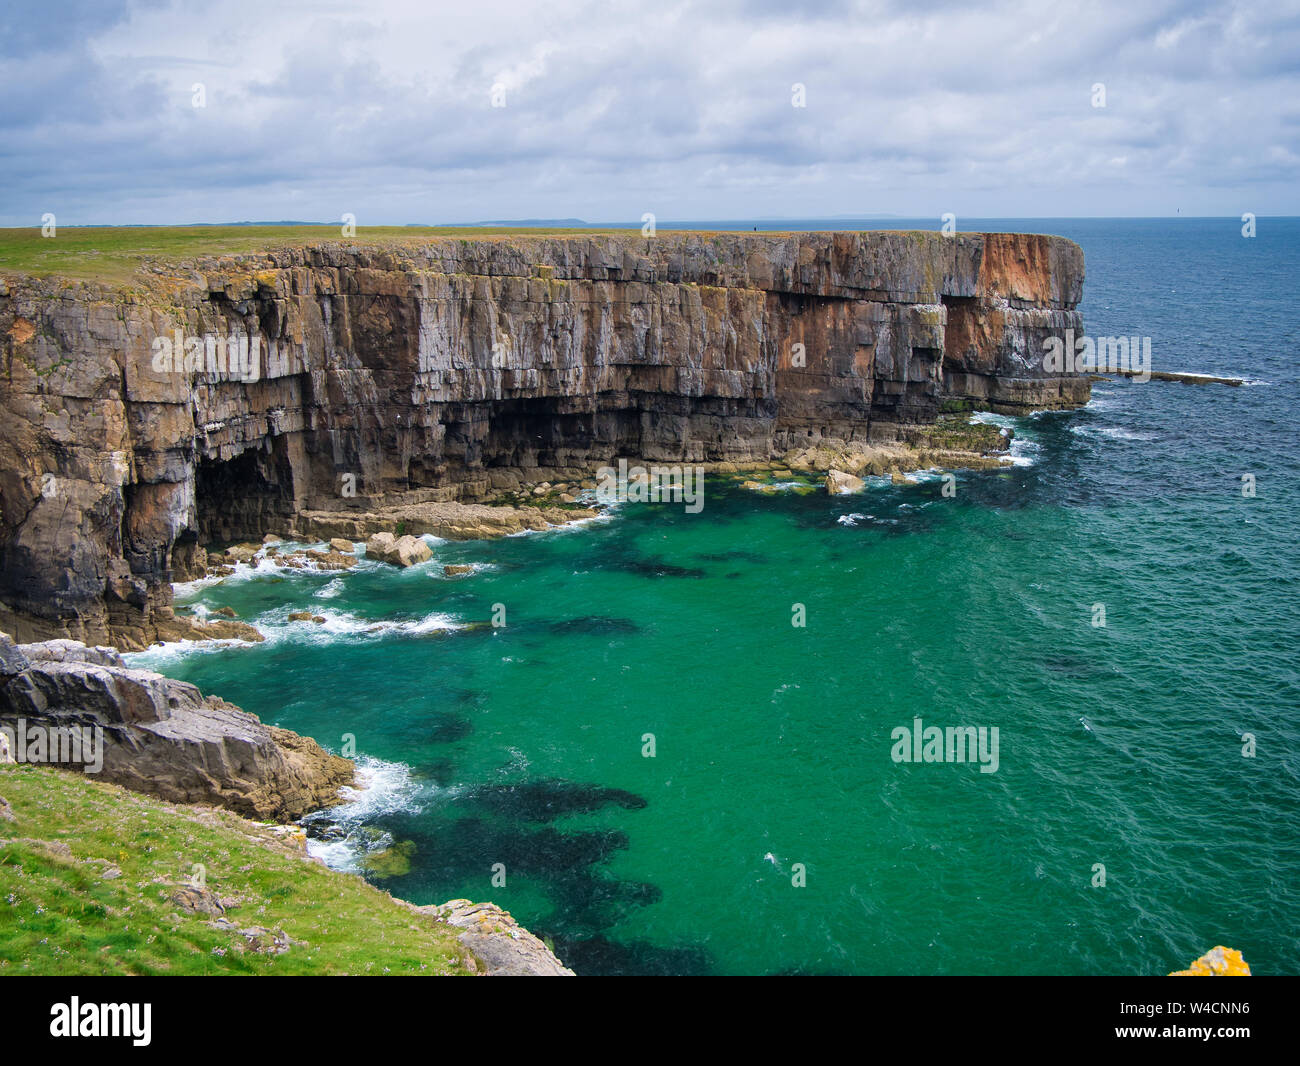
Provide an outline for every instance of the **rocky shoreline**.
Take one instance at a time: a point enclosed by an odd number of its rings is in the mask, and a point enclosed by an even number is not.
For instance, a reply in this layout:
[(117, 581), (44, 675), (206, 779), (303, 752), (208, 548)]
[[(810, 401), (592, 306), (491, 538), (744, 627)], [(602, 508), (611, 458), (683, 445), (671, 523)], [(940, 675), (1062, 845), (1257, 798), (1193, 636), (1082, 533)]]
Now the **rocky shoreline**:
[[(315, 741), (288, 730), (264, 725), (257, 717), (220, 698), (204, 695), (194, 686), (151, 671), (129, 668), (116, 650), (65, 640), (19, 645), (0, 632), (0, 727), (11, 731), (10, 757), (21, 762), (31, 736), (31, 760), (93, 772), (98, 778), (175, 802), (213, 804), (252, 818), (286, 823), (340, 801), (339, 788), (356, 783), (353, 762), (325, 752)], [(54, 737), (63, 742), (55, 752)]]
[(268, 533), (363, 540), (377, 532), (459, 538), (500, 535), (572, 521), (582, 506), (574, 489), (611, 460), (793, 469), (801, 454), (846, 476), (955, 464), (943, 452), (970, 452), (958, 465), (977, 465), (991, 456), (930, 437), (950, 413), (980, 409), (1009, 413), (1078, 406), (1089, 399), (1090, 374), (1048, 370), (1043, 343), (1069, 330), (1081, 337), (1082, 252), (1071, 241), (1035, 234), (799, 233), (795, 234), (441, 238), (381, 247), (342, 241), (186, 262), (149, 261), (129, 280), (110, 285), (14, 274), (0, 276), (0, 412), (0, 627), (25, 641), (63, 637), (133, 649), (161, 641), (220, 635), (172, 611), (171, 583), (191, 572), (199, 545), (258, 542)]
[[(354, 762), (326, 752), (311, 738), (262, 723), (257, 717), (215, 696), (204, 697), (196, 687), (150, 671), (128, 668), (116, 650), (65, 640), (19, 645), (0, 632), (0, 764), (39, 763), (198, 810), (216, 807), (250, 820), (242, 834), (266, 846), (306, 856), (306, 835), (293, 824), (307, 814), (342, 802), (341, 788), (357, 784)], [(495, 904), (455, 900), (439, 906), (418, 906), (388, 897), (422, 918), (456, 927), (470, 973), (510, 976), (573, 976), (548, 947)], [(211, 918), (210, 924), (231, 933), (243, 950), (280, 955), (301, 945), (282, 931), (238, 924), (226, 917), (227, 903), (203, 885), (181, 884), (171, 896), (179, 910)], [(3, 826), (19, 817), (0, 795), (0, 844), (6, 843)], [(272, 829), (254, 822), (281, 823)]]
[[(599, 472), (611, 463), (590, 468), (569, 468), (535, 471), (533, 481), (515, 474), (502, 478), (486, 503), (420, 500), (418, 493), (394, 494), (366, 511), (304, 511), (284, 533), (267, 533), (260, 542), (245, 541), (211, 551), (196, 543), (173, 557), (176, 582), (231, 576), (237, 566), (265, 559), (293, 569), (350, 570), (364, 558), (404, 568), (433, 559), (433, 553), (421, 538), (427, 535), (447, 540), (491, 539), (529, 531), (540, 532), (594, 519), (606, 513), (609, 505), (596, 496)], [(1013, 432), (961, 416), (945, 417), (932, 426), (916, 427), (899, 440), (883, 444), (829, 438), (761, 460), (694, 463), (701, 472), (758, 493), (778, 492), (777, 484), (802, 479), (802, 491), (853, 492), (862, 490), (866, 476), (890, 477), (896, 484), (906, 483), (908, 474), (926, 470), (982, 470), (1006, 467)], [(237, 620), (232, 610), (225, 618), (191, 618), (172, 609), (172, 625), (159, 629), (158, 642), (180, 639), (261, 641), (263, 636), (254, 626)], [(129, 652), (145, 649), (130, 635), (118, 633), (117, 643)], [(661, 465), (650, 459), (631, 459), (628, 465), (649, 470)], [(290, 620), (324, 620), (306, 610), (290, 615)], [(452, 566), (448, 577), (473, 569)], [(309, 543), (325, 543), (324, 549), (303, 546)]]

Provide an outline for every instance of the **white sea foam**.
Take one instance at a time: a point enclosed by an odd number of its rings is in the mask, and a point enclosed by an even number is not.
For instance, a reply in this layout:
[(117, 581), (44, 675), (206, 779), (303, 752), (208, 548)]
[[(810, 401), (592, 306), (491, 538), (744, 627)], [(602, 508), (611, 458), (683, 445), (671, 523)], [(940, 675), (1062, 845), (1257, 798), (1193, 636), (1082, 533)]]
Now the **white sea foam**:
[(524, 529), (515, 533), (507, 534), (508, 537), (523, 537), (528, 536), (576, 532), (590, 525), (603, 524), (613, 520), (617, 512), (624, 504), (619, 503), (609, 505), (604, 512), (589, 518), (577, 519), (559, 526), (551, 526), (543, 530)]
[(265, 613), (250, 621), (263, 635), (263, 642), (228, 639), (174, 641), (123, 657), (131, 667), (161, 672), (192, 655), (291, 643), (329, 643), (342, 636), (378, 639), (395, 634), (418, 636), (436, 631), (463, 629), (464, 624), (451, 615), (436, 611), (417, 620), (376, 620), (362, 618), (350, 613), (322, 607), (314, 610), (313, 615), (326, 619), (319, 623), (306, 619), (290, 621), (287, 614), (300, 609), (289, 605)]
[(1041, 446), (1038, 442), (1018, 436), (1012, 439), (1008, 460), (1010, 465), (1018, 467), (1026, 467), (1035, 465), (1041, 452)]
[(1014, 431), (1009, 447), (1009, 454), (1001, 459), (1005, 465), (1019, 467), (1033, 466), (1037, 461), (1041, 453), (1041, 446), (1025, 428), (1026, 422), (1032, 422), (1038, 414), (1049, 414), (1053, 412), (1037, 412), (1027, 418), (1016, 418), (991, 412), (979, 412), (971, 416), (971, 423), (993, 425), (1003, 430), (1006, 437), (1008, 431)]
[(167, 674), (168, 669), (191, 655), (228, 651), (243, 648), (257, 647), (257, 642), (230, 639), (212, 640), (190, 640), (186, 639), (153, 646), (141, 652), (123, 653), (123, 659), (128, 667)]
[(335, 598), (344, 592), (344, 583), (342, 578), (333, 578), (314, 594), (315, 598), (328, 599)]
[(902, 475), (907, 482), (914, 484), (920, 484), (944, 479), (949, 472), (940, 468), (932, 467), (909, 472), (906, 472)]
[(1131, 441), (1150, 441), (1158, 439), (1156, 434), (1117, 426), (1076, 425), (1071, 427), (1070, 431), (1077, 435), (1106, 437), (1112, 439)]
[(329, 639), (340, 636), (367, 636), (380, 637), (394, 633), (421, 634), (439, 630), (451, 630), (464, 627), (453, 616), (440, 612), (434, 612), (419, 619), (395, 621), (362, 618), (350, 612), (323, 607), (313, 612), (316, 617), (324, 618), (325, 622), (315, 622), (309, 619), (289, 621), (288, 614), (301, 608), (283, 606), (258, 617), (254, 622), (269, 643), (300, 641), (304, 637)]
[(337, 826), (342, 833), (337, 839), (323, 840), (308, 838), (307, 849), (309, 854), (320, 859), (331, 868), (351, 872), (360, 871), (365, 854), (391, 846), (392, 835), (367, 829), (377, 818), (398, 813), (418, 813), (422, 810), (421, 799), (427, 787), (413, 779), (410, 766), (362, 755), (357, 761), (358, 788), (342, 788), (344, 803), (304, 817), (302, 825), (322, 824)]
[(216, 576), (207, 576), (187, 582), (174, 582), (172, 586), (174, 599), (181, 600), (197, 594), (206, 588), (221, 582), (223, 578)]

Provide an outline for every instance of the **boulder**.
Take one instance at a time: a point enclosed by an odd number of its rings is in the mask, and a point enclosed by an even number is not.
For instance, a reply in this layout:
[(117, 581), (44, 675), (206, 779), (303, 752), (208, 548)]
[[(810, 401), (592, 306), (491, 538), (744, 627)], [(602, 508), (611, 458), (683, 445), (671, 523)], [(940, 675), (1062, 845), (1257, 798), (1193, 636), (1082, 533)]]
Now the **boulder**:
[(246, 563), (251, 562), (262, 549), (263, 545), (252, 543), (241, 543), (230, 546), (224, 554), (229, 561)]
[(365, 551), (367, 557), (377, 561), (388, 562), (395, 554), (396, 539), (391, 532), (382, 531), (372, 534), (367, 541)]
[(827, 492), (833, 495), (858, 492), (864, 488), (865, 482), (860, 478), (839, 470), (832, 469), (827, 472), (825, 482)]
[[(0, 725), (17, 732), (18, 726), (102, 730), (102, 762), (98, 778), (175, 802), (214, 804), (254, 819), (288, 821), (340, 801), (338, 790), (354, 781), (353, 762), (324, 752), (314, 740), (263, 723), (255, 716), (217, 697), (204, 697), (197, 687), (147, 670), (131, 669), (98, 655), (100, 649), (70, 649), (60, 640), (57, 647), (27, 654), (29, 665), (0, 686)], [(68, 768), (90, 770), (88, 765), (73, 763)], [(9, 639), (0, 634), (0, 649)]]
[(431, 559), (433, 553), (424, 541), (408, 534), (396, 539), (391, 533), (383, 532), (371, 535), (366, 545), (366, 556), (383, 562), (402, 567), (408, 567)]
[(444, 576), (456, 576), (474, 573), (474, 567), (470, 565), (458, 564), (451, 564), (443, 566)]
[(355, 549), (355, 545), (353, 541), (343, 538), (336, 537), (329, 540), (328, 545), (331, 551), (348, 554), (354, 553)]
[(332, 550), (328, 552), (322, 552), (314, 550), (308, 550), (303, 553), (303, 557), (315, 564), (316, 568), (320, 570), (336, 570), (349, 569), (358, 564), (358, 560), (354, 554)]

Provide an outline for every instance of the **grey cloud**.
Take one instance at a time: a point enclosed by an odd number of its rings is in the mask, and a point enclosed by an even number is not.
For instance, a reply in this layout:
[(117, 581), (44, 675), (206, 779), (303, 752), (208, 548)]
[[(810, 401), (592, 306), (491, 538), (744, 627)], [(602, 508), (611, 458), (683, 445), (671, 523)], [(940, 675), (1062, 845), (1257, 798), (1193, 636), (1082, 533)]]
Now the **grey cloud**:
[[(830, 215), (857, 209), (869, 184), (874, 209), (905, 214), (963, 195), (965, 213), (1019, 214), (1022, 187), (1034, 187), (1060, 214), (1150, 211), (1162, 182), (1195, 190), (1206, 209), (1246, 199), (1275, 214), (1296, 210), (1300, 18), (1265, 1), (1233, 5), (1160, 2), (1153, 9), (1112, 0), (1089, 15), (1034, 0), (1009, 0), (983, 15), (964, 4), (838, 3), (808, 16), (794, 5), (756, 0), (673, 6), (656, 12), (622, 3), (496, 4), (434, 20), (419, 4), (380, 0), (364, 13), (230, 1), (183, 18), (170, 8), (63, 4), (52, 7), (63, 31), (47, 34), (51, 5), (5, 16), (15, 29), (0, 51), (0, 159), (7, 187), (0, 224), (33, 224), (55, 199), (72, 222), (182, 221), (294, 217), (333, 219), (347, 208), (369, 223), (536, 216), (637, 219), (653, 197), (678, 218), (780, 213)], [(492, 108), (488, 94), (497, 77), (507, 80), (507, 107)], [(189, 106), (193, 79), (207, 86), (207, 108)], [(1108, 87), (1104, 111), (1089, 106), (1095, 81)], [(806, 84), (807, 108), (791, 107), (793, 82)]]

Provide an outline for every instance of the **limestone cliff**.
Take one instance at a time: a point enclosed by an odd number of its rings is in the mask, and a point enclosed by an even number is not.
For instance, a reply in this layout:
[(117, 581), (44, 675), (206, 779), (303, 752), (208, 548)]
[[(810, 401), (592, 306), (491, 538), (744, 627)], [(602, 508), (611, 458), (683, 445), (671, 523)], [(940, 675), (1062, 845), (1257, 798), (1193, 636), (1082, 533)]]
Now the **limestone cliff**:
[(202, 545), (290, 529), (303, 512), (361, 510), (385, 500), (479, 501), (528, 470), (582, 471), (620, 456), (693, 462), (761, 460), (822, 439), (889, 441), (909, 425), (932, 422), (949, 399), (1010, 412), (1085, 403), (1088, 377), (1044, 373), (1042, 340), (1070, 329), (1081, 335), (1082, 252), (1071, 241), (1042, 235), (882, 233), (426, 239), (394, 246), (336, 243), (179, 264), (153, 263), (119, 286), (10, 275), (0, 278), (0, 326), (5, 362), (0, 383), (0, 624), (22, 641), (63, 636), (132, 649), (177, 632), (169, 584)]

